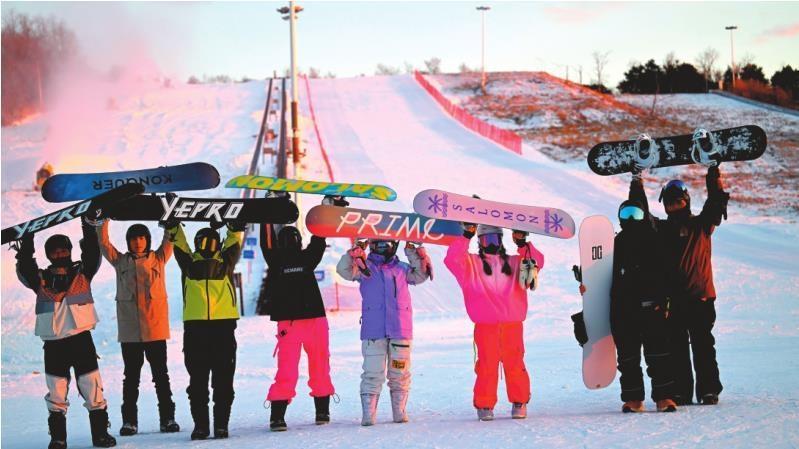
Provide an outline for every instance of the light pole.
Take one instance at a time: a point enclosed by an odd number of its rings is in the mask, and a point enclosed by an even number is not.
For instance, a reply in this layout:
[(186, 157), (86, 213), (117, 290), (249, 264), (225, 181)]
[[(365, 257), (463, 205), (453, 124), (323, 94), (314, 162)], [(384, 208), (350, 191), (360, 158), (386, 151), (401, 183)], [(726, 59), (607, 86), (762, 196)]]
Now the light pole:
[(482, 66), (481, 86), (483, 95), (487, 94), (486, 93), (486, 83), (485, 60), (485, 12), (491, 9), (489, 6), (479, 6), (475, 9), (481, 12), (481, 68)]
[(299, 160), (300, 134), (298, 115), (298, 90), (296, 60), (296, 15), (304, 9), (295, 5), (293, 0), (289, 2), (289, 7), (282, 7), (276, 10), (283, 15), (283, 19), (290, 21), (290, 37), (291, 59), (292, 97), (291, 106), (292, 128), (292, 147), (293, 163), (297, 164)]
[(726, 26), (725, 29), (730, 31), (731, 56), (731, 71), (732, 87), (734, 91), (735, 85), (736, 74), (734, 56), (733, 35), (733, 31), (737, 29), (737, 26)]

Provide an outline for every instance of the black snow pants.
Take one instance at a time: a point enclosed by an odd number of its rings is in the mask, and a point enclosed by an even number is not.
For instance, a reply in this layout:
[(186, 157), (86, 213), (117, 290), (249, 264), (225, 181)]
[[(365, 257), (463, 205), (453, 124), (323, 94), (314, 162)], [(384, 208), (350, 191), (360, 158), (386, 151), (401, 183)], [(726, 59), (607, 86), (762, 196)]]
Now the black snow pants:
[(664, 305), (653, 302), (627, 304), (620, 310), (613, 311), (612, 330), (617, 352), (618, 368), (620, 372), (621, 401), (643, 401), (645, 397), (644, 381), (641, 366), (641, 351), (642, 345), (647, 368), (647, 373), (651, 379), (651, 398), (656, 401), (673, 397), (674, 381), (670, 353), (669, 332)]
[(209, 391), (208, 387), (209, 377), (213, 389), (214, 413), (214, 427), (227, 429), (234, 396), (234, 379), (237, 343), (235, 337), (235, 320), (224, 320), (225, 322), (204, 321), (184, 322), (184, 362), (190, 378), (187, 390), (192, 415), (195, 425), (209, 428)]
[(167, 365), (167, 345), (165, 340), (142, 342), (121, 343), (122, 354), (124, 366), (122, 415), (123, 422), (137, 424), (137, 400), (138, 402), (141, 371), (145, 357), (149, 363), (158, 403), (160, 421), (163, 422), (174, 419), (175, 405), (173, 401)]
[(693, 355), (693, 369), (696, 374), (696, 396), (698, 402), (706, 394), (720, 394), (723, 388), (719, 378), (719, 371), (716, 358), (715, 341), (712, 331), (716, 319), (715, 304), (715, 298), (698, 299), (678, 298), (671, 302), (671, 317), (669, 321), (671, 345), (676, 385), (675, 392), (675, 400), (679, 403), (690, 404), (694, 393), (694, 376), (692, 370), (691, 351)]

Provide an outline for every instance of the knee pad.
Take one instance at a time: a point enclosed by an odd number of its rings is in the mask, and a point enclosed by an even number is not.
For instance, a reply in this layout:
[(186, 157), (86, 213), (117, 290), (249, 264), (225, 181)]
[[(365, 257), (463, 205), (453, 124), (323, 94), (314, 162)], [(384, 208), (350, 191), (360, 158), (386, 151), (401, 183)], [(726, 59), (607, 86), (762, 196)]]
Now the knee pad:
[(96, 410), (105, 409), (107, 405), (106, 400), (104, 399), (102, 382), (99, 370), (95, 370), (77, 377), (77, 384), (80, 395), (85, 399), (84, 405), (89, 411)]
[(45, 400), (49, 411), (57, 411), (66, 414), (69, 404), (67, 397), (70, 381), (69, 377), (62, 377), (46, 374), (46, 381), (48, 392), (45, 396)]

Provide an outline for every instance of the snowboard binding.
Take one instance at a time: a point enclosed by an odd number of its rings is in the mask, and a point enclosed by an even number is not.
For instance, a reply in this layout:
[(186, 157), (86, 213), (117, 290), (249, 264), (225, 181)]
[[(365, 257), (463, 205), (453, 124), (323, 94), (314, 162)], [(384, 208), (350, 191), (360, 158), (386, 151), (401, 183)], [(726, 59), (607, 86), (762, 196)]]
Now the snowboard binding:
[(720, 145), (716, 136), (703, 128), (697, 128), (694, 132), (692, 136), (691, 158), (695, 163), (707, 166), (717, 166), (719, 163), (718, 157), (712, 157), (720, 154), (723, 149)]
[(633, 155), (635, 168), (640, 171), (650, 168), (657, 165), (659, 161), (659, 153), (657, 144), (653, 138), (647, 134), (643, 133), (637, 136), (635, 142), (635, 151)]

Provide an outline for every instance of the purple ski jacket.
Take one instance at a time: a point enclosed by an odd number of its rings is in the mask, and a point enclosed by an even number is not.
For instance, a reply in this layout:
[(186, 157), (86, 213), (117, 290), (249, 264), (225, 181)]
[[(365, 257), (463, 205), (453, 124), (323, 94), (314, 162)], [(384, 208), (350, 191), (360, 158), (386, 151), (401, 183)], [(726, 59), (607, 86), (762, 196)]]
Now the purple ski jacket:
[(407, 248), (405, 252), (410, 263), (401, 262), (396, 255), (387, 261), (381, 255), (370, 253), (365, 261), (371, 273), (369, 277), (363, 275), (359, 268), (355, 267), (353, 258), (346, 252), (337, 265), (337, 272), (345, 279), (359, 282), (362, 297), (361, 340), (382, 339), (412, 339), (412, 309), (411, 298), (408, 286), (422, 284), (430, 275), (423, 267), (426, 261), (416, 253), (416, 249)]

